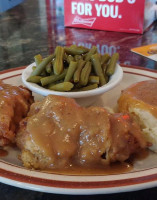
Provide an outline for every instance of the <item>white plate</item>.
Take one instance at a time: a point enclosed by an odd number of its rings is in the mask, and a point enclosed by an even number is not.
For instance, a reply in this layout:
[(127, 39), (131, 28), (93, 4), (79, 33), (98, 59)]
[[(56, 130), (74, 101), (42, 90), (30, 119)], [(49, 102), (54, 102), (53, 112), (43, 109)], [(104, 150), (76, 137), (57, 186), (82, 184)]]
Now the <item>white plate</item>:
[[(22, 188), (45, 192), (53, 193), (66, 194), (101, 194), (123, 192), (129, 191), (133, 191), (152, 187), (157, 186), (157, 154), (151, 152), (147, 158), (135, 162), (132, 172), (113, 175), (97, 176), (72, 176), (52, 174), (47, 173), (38, 171), (29, 170), (24, 168), (21, 164), (17, 157), (20, 152), (16, 149), (11, 149), (10, 147), (8, 156), (0, 159), (0, 182), (7, 184), (16, 186)], [(105, 106), (115, 106), (118, 97), (119, 97), (121, 90), (133, 83), (149, 79), (157, 79), (157, 72), (151, 70), (138, 68), (124, 67), (124, 76), (122, 82), (115, 88), (113, 90), (106, 93), (97, 100), (94, 105)], [(22, 67), (0, 72), (0, 79), (4, 79), (4, 82), (9, 83), (15, 85), (22, 85), (21, 74), (24, 68)], [(36, 100), (41, 98), (39, 95), (35, 95)]]

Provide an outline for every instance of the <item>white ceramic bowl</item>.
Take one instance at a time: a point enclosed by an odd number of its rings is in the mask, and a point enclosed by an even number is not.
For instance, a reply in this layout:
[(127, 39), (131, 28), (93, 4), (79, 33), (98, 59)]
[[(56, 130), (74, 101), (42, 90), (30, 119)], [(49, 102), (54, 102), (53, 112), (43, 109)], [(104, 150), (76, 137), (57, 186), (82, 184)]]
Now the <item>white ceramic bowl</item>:
[(59, 92), (46, 89), (34, 83), (31, 83), (26, 81), (27, 79), (30, 75), (32, 71), (32, 66), (35, 66), (35, 63), (33, 63), (26, 67), (22, 74), (22, 80), (25, 86), (31, 90), (31, 91), (41, 95), (44, 96), (46, 96), (50, 94), (63, 96), (73, 98), (81, 105), (88, 106), (92, 104), (96, 99), (98, 97), (108, 91), (112, 89), (119, 84), (122, 79), (123, 75), (123, 71), (121, 67), (117, 63), (115, 73), (111, 76), (109, 82), (103, 86), (100, 87), (92, 90), (87, 91), (71, 92)]

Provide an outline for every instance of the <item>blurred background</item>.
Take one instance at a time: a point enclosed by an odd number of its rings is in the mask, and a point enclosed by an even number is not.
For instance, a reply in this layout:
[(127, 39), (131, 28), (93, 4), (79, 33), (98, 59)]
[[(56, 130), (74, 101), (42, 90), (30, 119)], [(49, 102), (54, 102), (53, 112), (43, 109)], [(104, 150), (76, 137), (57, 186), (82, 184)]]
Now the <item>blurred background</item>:
[[(120, 53), (120, 62), (126, 64), (131, 65), (144, 66), (149, 65), (149, 68), (153, 69), (157, 68), (157, 64), (153, 61), (131, 52), (130, 49), (135, 47), (149, 44), (156, 43), (157, 39), (157, 31), (156, 24), (150, 27), (143, 35), (139, 34), (134, 34), (106, 31), (100, 31), (84, 29), (74, 28), (64, 28), (64, 0), (18, 0), (20, 4), (6, 11), (2, 11), (2, 3), (7, 2), (15, 2), (15, 0), (0, 0), (1, 4), (0, 15), (0, 64), (1, 70), (8, 68), (17, 67), (30, 64), (33, 60), (34, 55), (39, 53), (45, 56), (53, 52), (54, 48), (58, 45), (69, 45), (73, 44), (82, 45), (90, 48), (92, 45), (96, 45), (100, 53), (104, 53), (106, 52), (111, 54), (117, 51)], [(156, 10), (157, 13), (157, 7)]]

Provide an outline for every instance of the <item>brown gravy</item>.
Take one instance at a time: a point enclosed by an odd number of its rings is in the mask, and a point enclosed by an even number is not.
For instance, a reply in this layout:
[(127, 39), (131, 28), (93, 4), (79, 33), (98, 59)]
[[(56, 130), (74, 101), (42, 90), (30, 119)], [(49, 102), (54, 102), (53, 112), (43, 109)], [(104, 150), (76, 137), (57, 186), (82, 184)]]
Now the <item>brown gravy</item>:
[(130, 164), (126, 162), (121, 163), (117, 162), (117, 163), (110, 164), (109, 166), (96, 166), (88, 167), (72, 166), (68, 168), (62, 169), (49, 169), (45, 171), (44, 169), (44, 173), (45, 172), (56, 174), (69, 175), (87, 175), (87, 176), (92, 175), (106, 175), (126, 173), (132, 170), (133, 168), (132, 164)]
[(141, 150), (136, 154), (131, 156), (131, 158), (126, 162), (121, 162), (123, 163), (117, 162), (109, 164), (111, 165), (105, 166), (101, 165), (97, 165), (90, 167), (71, 166), (69, 168), (59, 169), (54, 169), (44, 170), (44, 172), (53, 173), (53, 174), (70, 175), (85, 175), (89, 176), (90, 175), (94, 176), (99, 175), (107, 175), (120, 174), (129, 172), (134, 169), (133, 168), (134, 163), (138, 160), (144, 160), (149, 154), (149, 150)]

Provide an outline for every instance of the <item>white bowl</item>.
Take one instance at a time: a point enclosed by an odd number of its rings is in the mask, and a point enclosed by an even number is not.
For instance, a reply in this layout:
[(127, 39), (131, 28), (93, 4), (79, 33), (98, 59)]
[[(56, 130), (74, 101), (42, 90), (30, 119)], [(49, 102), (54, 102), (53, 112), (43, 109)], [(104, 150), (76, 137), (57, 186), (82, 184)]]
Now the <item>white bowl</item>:
[(115, 72), (110, 78), (109, 82), (106, 84), (98, 88), (91, 90), (87, 91), (71, 92), (62, 92), (54, 91), (47, 89), (44, 88), (34, 83), (28, 82), (26, 81), (27, 79), (30, 75), (32, 71), (32, 66), (35, 66), (35, 63), (33, 63), (26, 67), (22, 74), (22, 80), (25, 86), (31, 90), (31, 91), (41, 95), (46, 96), (50, 94), (63, 96), (72, 98), (76, 99), (76, 100), (80, 105), (87, 106), (91, 105), (96, 99), (98, 97), (108, 91), (112, 89), (119, 84), (122, 79), (123, 75), (123, 71), (120, 65), (117, 64), (116, 67)]

